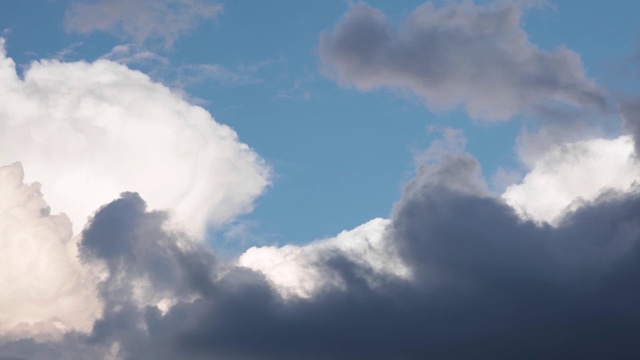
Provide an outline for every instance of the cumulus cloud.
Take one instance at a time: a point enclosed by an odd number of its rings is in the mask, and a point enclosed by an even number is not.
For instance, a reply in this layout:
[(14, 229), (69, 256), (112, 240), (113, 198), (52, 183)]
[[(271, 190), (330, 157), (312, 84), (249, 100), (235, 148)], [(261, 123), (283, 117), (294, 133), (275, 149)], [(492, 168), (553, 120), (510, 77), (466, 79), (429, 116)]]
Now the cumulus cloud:
[(21, 163), (0, 167), (0, 290), (0, 343), (3, 338), (19, 338), (27, 336), (36, 336), (40, 338), (59, 337), (64, 333), (73, 329), (89, 331), (95, 319), (100, 315), (101, 309), (96, 293), (97, 277), (87, 268), (83, 267), (77, 256), (77, 247), (72, 238), (71, 224), (65, 215), (50, 215), (49, 209), (40, 192), (40, 184), (25, 184)]
[[(256, 271), (262, 273), (284, 298), (288, 299), (292, 297), (310, 298), (328, 289), (345, 289), (346, 284), (339, 271), (333, 269), (331, 260), (337, 256), (342, 257), (357, 265), (357, 269), (371, 287), (388, 277), (394, 278), (398, 281), (412, 279), (411, 270), (399, 255), (393, 243), (385, 233), (390, 220), (377, 218), (370, 221), (351, 230), (344, 231), (334, 238), (320, 240), (301, 246), (289, 244), (279, 248), (274, 246), (252, 247), (239, 257), (238, 264)], [(448, 187), (464, 193), (479, 194), (487, 194), (486, 185), (482, 179), (480, 165), (470, 154), (464, 152), (466, 138), (460, 129), (446, 128), (442, 130), (443, 139), (432, 142), (428, 148), (416, 154), (416, 163), (419, 176), (406, 187), (405, 192), (420, 191), (424, 186), (423, 181), (432, 184), (445, 182)]]
[(20, 161), (28, 170), (27, 181), (41, 181), (44, 185), (42, 190), (54, 212), (64, 212), (71, 219), (76, 233), (80, 231), (94, 210), (126, 190), (139, 192), (153, 209), (168, 209), (195, 234), (202, 234), (208, 224), (216, 226), (252, 209), (253, 202), (269, 183), (269, 169), (262, 159), (245, 144), (241, 143), (233, 129), (216, 122), (205, 109), (190, 104), (166, 87), (152, 81), (144, 74), (108, 60), (68, 63), (46, 60), (32, 63), (21, 79), (16, 72), (15, 65), (0, 46), (0, 95), (4, 101), (0, 112), (0, 165)]
[(585, 202), (592, 201), (604, 192), (612, 190), (627, 191), (640, 180), (640, 166), (635, 155), (633, 140), (631, 136), (622, 136), (616, 139), (597, 139), (564, 144), (554, 147), (539, 159), (520, 183), (509, 186), (501, 196), (523, 216), (557, 225), (564, 214), (580, 206)]
[[(164, 226), (168, 216), (167, 212), (147, 211), (146, 204), (136, 193), (123, 193), (121, 197), (99, 209), (92, 218), (90, 226), (84, 230), (76, 251), (80, 255), (74, 260), (85, 267), (96, 266), (102, 267), (104, 275), (94, 285), (97, 297), (103, 306), (102, 313), (92, 319), (90, 326), (82, 332), (68, 330), (56, 340), (42, 339), (35, 341), (28, 336), (16, 339), (0, 336), (0, 358), (49, 359), (53, 357), (63, 359), (92, 359), (151, 358), (128, 355), (139, 351), (151, 352), (148, 331), (149, 316), (160, 316), (162, 311), (179, 301), (189, 302), (212, 291), (211, 287), (215, 265), (212, 252), (202, 244), (187, 239), (186, 234), (169, 230)], [(40, 257), (30, 257), (31, 261), (41, 265), (52, 256), (44, 251)], [(41, 311), (53, 311), (45, 306), (52, 299), (40, 298)], [(37, 237), (29, 240), (38, 245), (47, 245)], [(65, 294), (55, 294), (59, 302), (66, 302)], [(53, 265), (45, 269), (57, 273)], [(68, 275), (61, 272), (52, 276)], [(81, 305), (70, 303), (69, 307)]]
[(96, 31), (102, 31), (113, 32), (127, 39), (133, 40), (140, 45), (150, 39), (162, 40), (167, 47), (172, 45), (179, 36), (187, 32), (200, 21), (214, 18), (222, 12), (222, 5), (208, 1), (198, 0), (138, 0), (134, 1), (124, 0), (96, 0), (92, 1), (74, 1), (66, 12), (65, 23), (67, 31), (86, 34)]
[[(640, 192), (636, 187), (625, 193), (611, 191), (568, 214), (554, 227), (522, 219), (500, 199), (449, 185), (456, 178), (476, 173), (477, 163), (456, 159), (465, 154), (450, 155), (437, 164), (439, 175), (433, 180), (433, 171), (420, 171), (394, 209), (383, 235), (413, 272), (410, 280), (379, 275), (377, 284), (369, 281), (368, 265), (355, 257), (337, 252), (319, 262), (343, 279), (344, 287), (329, 287), (309, 297), (284, 299), (265, 277), (246, 268), (221, 266), (202, 244), (181, 240), (182, 234), (170, 232), (162, 225), (168, 214), (147, 210), (139, 196), (129, 193), (101, 208), (83, 234), (79, 249), (85, 263), (103, 263), (109, 271), (98, 288), (106, 309), (89, 334), (69, 334), (59, 341), (10, 341), (0, 347), (0, 356), (20, 358), (44, 359), (46, 349), (75, 351), (66, 357), (84, 359), (81, 349), (94, 348), (93, 358), (146, 359), (403, 359), (518, 358), (631, 358), (640, 354), (640, 348), (631, 333), (640, 321), (637, 312), (640, 296), (635, 285), (640, 279), (638, 242), (639, 232)], [(139, 284), (173, 300), (166, 306), (139, 300)]]
[(343, 257), (356, 264), (371, 286), (375, 287), (379, 279), (389, 277), (410, 280), (411, 272), (384, 236), (389, 220), (379, 218), (370, 221), (352, 230), (344, 231), (333, 238), (316, 241), (303, 246), (296, 245), (252, 247), (239, 257), (238, 265), (262, 273), (284, 298), (298, 297), (309, 298), (326, 289), (345, 289), (347, 284), (341, 274), (330, 266), (330, 259), (336, 256)]
[(543, 50), (532, 43), (522, 27), (523, 2), (498, 2), (488, 5), (476, 5), (471, 0), (438, 7), (429, 2), (416, 8), (398, 28), (394, 27), (382, 12), (363, 3), (353, 4), (334, 28), (321, 34), (319, 51), (325, 73), (343, 85), (365, 91), (386, 88), (412, 92), (434, 109), (448, 109), (462, 105), (473, 119), (506, 120), (519, 113), (549, 112), (566, 107), (602, 110), (606, 108), (606, 99), (602, 90), (591, 80), (586, 77), (584, 67), (578, 54), (563, 46), (550, 51)]

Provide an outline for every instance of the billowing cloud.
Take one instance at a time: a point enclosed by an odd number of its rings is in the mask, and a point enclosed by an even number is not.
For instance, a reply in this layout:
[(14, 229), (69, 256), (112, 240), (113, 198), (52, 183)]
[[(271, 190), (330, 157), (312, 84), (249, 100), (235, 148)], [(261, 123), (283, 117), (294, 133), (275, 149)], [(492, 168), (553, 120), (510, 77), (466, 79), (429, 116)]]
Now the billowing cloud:
[(103, 31), (112, 32), (141, 44), (150, 39), (162, 40), (165, 46), (171, 46), (179, 36), (187, 32), (202, 20), (215, 18), (223, 9), (222, 5), (204, 0), (95, 0), (91, 1), (74, 1), (66, 12), (65, 24), (67, 31), (86, 34), (96, 31)]
[[(364, 230), (369, 233), (378, 226), (384, 226), (383, 237), (412, 271), (411, 279), (375, 273), (371, 265), (347, 251), (333, 250), (330, 256), (317, 256), (310, 264), (336, 274), (343, 286), (328, 286), (308, 297), (282, 297), (269, 272), (266, 277), (247, 269), (219, 263), (206, 248), (163, 226), (168, 214), (146, 209), (144, 201), (136, 194), (128, 193), (100, 209), (84, 232), (79, 251), (85, 264), (103, 264), (108, 271), (97, 289), (106, 308), (89, 333), (70, 333), (58, 341), (13, 340), (0, 346), (0, 357), (47, 359), (46, 350), (54, 350), (70, 358), (149, 359), (422, 359), (433, 356), (439, 359), (480, 358), (630, 358), (640, 354), (635, 338), (629, 335), (640, 321), (637, 312), (640, 300), (635, 284), (640, 280), (638, 241), (640, 233), (640, 191), (635, 187), (626, 192), (608, 192), (568, 214), (553, 227), (521, 218), (512, 208), (499, 199), (477, 191), (475, 182), (459, 183), (458, 178), (477, 178), (480, 169), (467, 153), (445, 155), (432, 169), (423, 169), (407, 187), (389, 222), (377, 220), (355, 231), (341, 234), (345, 242)], [(158, 294), (157, 298), (144, 300), (143, 294)], [(87, 347), (95, 352), (86, 357)]]
[(553, 108), (572, 107), (602, 110), (606, 107), (605, 95), (592, 80), (587, 78), (579, 55), (563, 46), (551, 51), (545, 51), (532, 44), (522, 26), (523, 2), (498, 2), (488, 5), (476, 5), (471, 0), (438, 7), (429, 2), (416, 8), (398, 28), (394, 27), (382, 12), (363, 3), (353, 4), (335, 27), (321, 35), (319, 51), (324, 71), (342, 85), (351, 86), (363, 91), (386, 88), (412, 92), (434, 109), (448, 109), (462, 105), (473, 119), (506, 120), (519, 113), (548, 112)]
[(82, 230), (87, 218), (100, 206), (126, 190), (139, 192), (153, 209), (168, 209), (196, 234), (202, 234), (207, 224), (218, 225), (252, 209), (253, 202), (269, 183), (269, 169), (258, 155), (238, 140), (237, 134), (229, 127), (217, 123), (205, 109), (190, 104), (166, 87), (152, 81), (144, 74), (108, 60), (68, 63), (44, 60), (32, 63), (21, 78), (17, 75), (14, 63), (0, 47), (0, 96), (3, 100), (0, 116), (0, 165), (21, 161), (27, 170), (27, 182), (41, 181), (44, 185), (42, 190), (54, 212), (64, 212), (71, 219), (76, 233)]
[(623, 136), (613, 140), (599, 139), (563, 144), (550, 150), (536, 162), (532, 169), (524, 178), (521, 183), (509, 186), (501, 197), (522, 215), (536, 220), (556, 224), (566, 212), (571, 211), (588, 201), (592, 201), (604, 192), (613, 190), (627, 191), (640, 180), (640, 166), (635, 155), (633, 139), (629, 136)]
[(98, 280), (89, 268), (83, 267), (78, 258), (77, 246), (72, 237), (71, 224), (65, 215), (50, 215), (49, 209), (40, 192), (40, 184), (25, 184), (22, 164), (16, 163), (8, 166), (0, 167), (0, 290), (0, 337), (19, 338), (24, 336), (57, 337), (72, 329), (89, 331), (95, 320), (101, 313), (101, 307), (97, 298), (96, 287)]
[(386, 241), (385, 231), (389, 221), (384, 219), (374, 219), (352, 230), (342, 232), (333, 238), (316, 241), (303, 246), (287, 245), (280, 247), (271, 246), (265, 247), (252, 247), (239, 257), (238, 265), (263, 273), (270, 282), (285, 299), (294, 296), (305, 298), (311, 297), (322, 291), (327, 291), (327, 288), (344, 289), (347, 284), (341, 274), (329, 265), (330, 259), (336, 256), (344, 257), (350, 261), (356, 263), (371, 287), (375, 287), (379, 279), (389, 277), (408, 280), (411, 276), (411, 270), (402, 262), (392, 245)]

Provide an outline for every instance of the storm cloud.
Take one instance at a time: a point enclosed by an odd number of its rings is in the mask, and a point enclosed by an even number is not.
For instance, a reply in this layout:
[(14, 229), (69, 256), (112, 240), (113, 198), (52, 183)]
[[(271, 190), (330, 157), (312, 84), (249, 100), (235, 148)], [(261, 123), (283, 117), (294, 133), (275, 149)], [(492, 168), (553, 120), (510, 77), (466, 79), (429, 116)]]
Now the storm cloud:
[[(91, 346), (124, 359), (359, 359), (422, 359), (426, 357), (453, 359), (474, 357), (521, 358), (564, 357), (577, 358), (630, 357), (640, 352), (634, 333), (640, 323), (636, 310), (640, 302), (640, 294), (634, 285), (639, 280), (640, 191), (607, 192), (564, 217), (555, 227), (525, 220), (501, 200), (461, 185), (447, 186), (457, 178), (473, 179), (479, 175), (479, 165), (465, 154), (453, 154), (421, 172), (407, 187), (385, 230), (385, 240), (395, 248), (413, 272), (411, 280), (380, 274), (374, 287), (368, 279), (372, 272), (338, 251), (324, 260), (323, 266), (339, 275), (345, 286), (325, 288), (310, 298), (283, 298), (261, 274), (219, 262), (201, 243), (183, 240), (184, 234), (167, 232), (162, 225), (167, 216), (163, 212), (148, 212), (138, 194), (128, 193), (100, 209), (82, 235), (80, 250), (84, 262), (102, 264), (109, 272), (98, 288), (105, 312), (88, 335), (65, 338), (71, 349)], [(0, 354), (21, 357), (19, 342), (12, 341), (0, 348)], [(40, 342), (33, 347), (54, 346), (61, 342)]]

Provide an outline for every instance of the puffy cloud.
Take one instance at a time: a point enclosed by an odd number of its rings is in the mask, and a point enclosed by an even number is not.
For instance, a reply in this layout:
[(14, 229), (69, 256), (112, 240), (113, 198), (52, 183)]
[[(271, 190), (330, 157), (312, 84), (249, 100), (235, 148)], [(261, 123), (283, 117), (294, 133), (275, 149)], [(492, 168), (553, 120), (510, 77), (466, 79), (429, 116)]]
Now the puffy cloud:
[(146, 204), (137, 193), (122, 193), (121, 197), (100, 208), (92, 218), (90, 224), (83, 232), (77, 246), (82, 265), (86, 267), (102, 267), (104, 273), (97, 285), (97, 297), (103, 305), (103, 312), (84, 332), (70, 331), (55, 339), (33, 339), (28, 336), (18, 339), (0, 337), (0, 359), (49, 359), (54, 356), (61, 359), (171, 359), (181, 355), (172, 349), (180, 344), (162, 344), (164, 335), (155, 332), (154, 322), (165, 317), (164, 311), (182, 306), (196, 306), (200, 298), (210, 298), (219, 291), (215, 279), (222, 274), (212, 253), (205, 245), (188, 239), (188, 235), (166, 227), (169, 213), (158, 211), (148, 211)]
[(330, 267), (330, 260), (337, 256), (344, 257), (357, 265), (359, 270), (373, 288), (380, 278), (391, 277), (402, 279), (410, 279), (411, 271), (401, 260), (393, 247), (384, 236), (389, 220), (379, 218), (370, 221), (352, 230), (344, 231), (334, 238), (319, 240), (303, 246), (287, 245), (279, 248), (274, 246), (260, 247), (252, 247), (239, 257), (238, 264), (264, 274), (284, 298), (298, 297), (309, 298), (328, 288), (344, 289), (347, 284), (338, 271)]
[[(378, 226), (385, 228), (383, 236), (413, 273), (410, 279), (373, 272), (370, 264), (349, 251), (333, 251), (330, 257), (317, 256), (311, 264), (337, 274), (344, 284), (340, 287), (327, 287), (309, 297), (282, 298), (271, 284), (271, 273), (266, 278), (245, 268), (221, 266), (203, 245), (182, 239), (184, 235), (166, 230), (167, 213), (148, 211), (139, 196), (129, 193), (101, 208), (83, 233), (80, 252), (84, 262), (105, 264), (108, 274), (99, 285), (99, 295), (106, 309), (89, 334), (69, 334), (59, 341), (12, 341), (0, 346), (0, 357), (45, 359), (47, 350), (55, 349), (61, 358), (174, 359), (386, 359), (391, 358), (420, 359), (431, 356), (441, 359), (480, 358), (633, 358), (640, 353), (633, 334), (640, 321), (637, 311), (640, 295), (635, 285), (640, 279), (638, 240), (640, 233), (640, 193), (636, 187), (627, 193), (609, 192), (568, 214), (554, 227), (523, 219), (500, 199), (462, 187), (454, 179), (476, 174), (479, 166), (463, 153), (443, 157), (433, 170), (419, 171), (394, 209), (390, 222), (379, 220), (341, 236), (353, 239), (362, 230), (367, 237)], [(154, 301), (139, 301), (141, 293), (158, 293), (173, 300), (169, 303), (154, 305)], [(86, 348), (94, 348), (94, 354), (87, 356)]]
[(207, 1), (199, 0), (139, 0), (135, 1), (121, 0), (96, 0), (92, 1), (74, 1), (66, 12), (65, 24), (67, 31), (87, 34), (96, 31), (104, 31), (113, 32), (128, 39), (132, 39), (140, 44), (149, 39), (159, 39), (163, 41), (165, 46), (171, 46), (179, 36), (187, 32), (201, 20), (215, 18), (223, 9), (222, 5)]
[(44, 185), (43, 190), (53, 211), (67, 213), (78, 233), (95, 209), (114, 198), (122, 191), (136, 191), (146, 198), (151, 208), (170, 210), (196, 234), (202, 234), (207, 224), (218, 225), (252, 209), (253, 201), (269, 184), (269, 170), (260, 157), (238, 139), (237, 134), (230, 128), (216, 122), (205, 109), (190, 104), (164, 86), (153, 82), (144, 74), (107, 60), (67, 63), (46, 60), (32, 63), (21, 78), (17, 75), (14, 63), (0, 47), (0, 96), (3, 100), (0, 116), (0, 164), (21, 161), (28, 170), (27, 181), (41, 181)]
[(405, 192), (419, 192), (426, 186), (430, 185), (445, 184), (450, 188), (463, 193), (482, 195), (487, 194), (487, 187), (481, 175), (481, 167), (477, 160), (470, 154), (464, 151), (467, 141), (462, 131), (458, 129), (446, 128), (442, 130), (443, 139), (433, 141), (429, 147), (416, 155), (417, 176), (406, 185)]
[(103, 345), (107, 349), (117, 348), (119, 355), (127, 359), (155, 358), (150, 355), (142, 356), (155, 341), (151, 321), (177, 302), (183, 301), (188, 303), (202, 296), (210, 296), (215, 290), (213, 283), (216, 267), (212, 252), (202, 244), (188, 240), (185, 234), (168, 230), (163, 226), (168, 218), (168, 213), (156, 211), (148, 212), (144, 201), (135, 193), (123, 193), (120, 198), (106, 205), (96, 212), (89, 227), (83, 232), (79, 250), (86, 263), (97, 262), (106, 265), (108, 275), (99, 285), (100, 298), (104, 304), (104, 314), (94, 325), (87, 341)]
[(333, 30), (321, 33), (319, 50), (324, 71), (341, 84), (365, 91), (386, 88), (411, 91), (426, 102), (429, 107), (436, 109), (447, 109), (462, 105), (473, 119), (505, 120), (521, 112), (539, 112), (548, 113), (567, 106), (603, 110), (606, 106), (606, 99), (602, 90), (587, 77), (579, 55), (563, 46), (551, 51), (545, 51), (532, 44), (522, 26), (523, 2), (498, 2), (488, 5), (476, 5), (470, 0), (438, 8), (431, 3), (426, 3), (415, 9), (399, 28), (394, 28), (382, 12), (363, 3), (352, 5)]
[[(393, 278), (399, 281), (412, 279), (411, 270), (399, 255), (393, 243), (386, 234), (389, 220), (377, 218), (359, 226), (352, 230), (344, 231), (334, 238), (320, 240), (301, 246), (288, 244), (279, 248), (274, 246), (256, 247), (251, 248), (241, 255), (238, 261), (239, 265), (262, 273), (284, 298), (298, 297), (309, 298), (329, 289), (346, 289), (346, 280), (333, 267), (333, 259), (337, 257), (343, 258), (357, 265), (356, 269), (371, 287), (376, 287), (382, 279)], [(443, 139), (434, 141), (427, 149), (415, 155), (419, 176), (406, 187), (405, 192), (419, 192), (427, 184), (446, 183), (448, 187), (464, 193), (477, 194), (486, 194), (487, 190), (481, 176), (480, 165), (472, 156), (463, 151), (467, 141), (461, 130), (449, 128), (442, 129)]]
[(640, 179), (640, 165), (636, 159), (632, 136), (622, 136), (616, 139), (597, 139), (564, 144), (553, 148), (536, 161), (532, 169), (524, 178), (521, 183), (509, 186), (501, 197), (523, 216), (557, 225), (563, 215), (588, 201), (592, 201), (604, 192), (612, 190), (627, 191)]
[(23, 180), (24, 176), (21, 163), (0, 167), (0, 290), (0, 337), (17, 338), (25, 336), (35, 336), (39, 338), (57, 337), (72, 329), (89, 331), (95, 319), (100, 315), (101, 309), (96, 292), (97, 278), (90, 268), (83, 267), (78, 258), (76, 244), (72, 239), (71, 223), (65, 215), (50, 215), (49, 209), (40, 192), (40, 184), (25, 184)]

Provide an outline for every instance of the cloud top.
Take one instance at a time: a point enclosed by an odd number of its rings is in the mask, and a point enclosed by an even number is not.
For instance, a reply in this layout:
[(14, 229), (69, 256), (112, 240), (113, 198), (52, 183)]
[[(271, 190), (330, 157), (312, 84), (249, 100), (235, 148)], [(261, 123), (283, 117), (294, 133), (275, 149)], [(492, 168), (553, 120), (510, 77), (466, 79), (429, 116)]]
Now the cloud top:
[(147, 75), (107, 60), (68, 63), (44, 60), (32, 63), (22, 78), (17, 75), (14, 62), (1, 49), (0, 57), (0, 92), (4, 105), (0, 111), (0, 163), (22, 162), (28, 170), (27, 181), (41, 181), (44, 185), (43, 190), (53, 211), (66, 213), (73, 223), (75, 233), (79, 232), (95, 209), (124, 191), (136, 191), (144, 196), (152, 209), (168, 209), (195, 234), (202, 234), (208, 225), (216, 226), (252, 209), (253, 202), (269, 183), (270, 170), (261, 158), (245, 144), (239, 141), (236, 133), (227, 126), (217, 123), (205, 109), (192, 105), (163, 85), (151, 81)]

